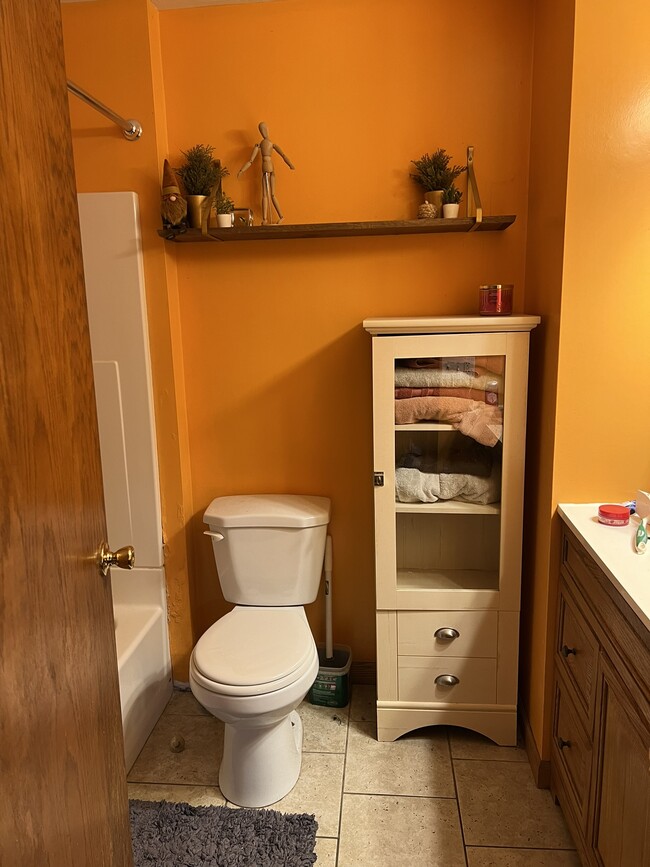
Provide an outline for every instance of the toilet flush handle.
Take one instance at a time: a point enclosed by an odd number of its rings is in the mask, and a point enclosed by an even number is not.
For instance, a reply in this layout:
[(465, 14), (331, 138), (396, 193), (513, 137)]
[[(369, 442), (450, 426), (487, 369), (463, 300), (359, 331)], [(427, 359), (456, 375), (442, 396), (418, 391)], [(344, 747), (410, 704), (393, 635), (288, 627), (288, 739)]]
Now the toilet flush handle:
[(217, 532), (211, 531), (204, 531), (204, 535), (211, 537), (217, 541), (220, 541), (224, 539), (224, 538), (223, 534)]

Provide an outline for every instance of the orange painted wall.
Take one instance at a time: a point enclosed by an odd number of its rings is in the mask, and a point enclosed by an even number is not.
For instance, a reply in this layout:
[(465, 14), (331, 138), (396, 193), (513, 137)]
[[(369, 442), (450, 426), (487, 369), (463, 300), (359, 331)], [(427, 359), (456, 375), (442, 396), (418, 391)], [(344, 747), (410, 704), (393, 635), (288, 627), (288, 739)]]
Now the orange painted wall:
[[(527, 615), (522, 626), (524, 702), (539, 751), (546, 760), (550, 752), (552, 653), (560, 524), (555, 511), (558, 502), (614, 502), (633, 497), (637, 488), (650, 486), (650, 456), (644, 443), (650, 424), (650, 407), (645, 397), (645, 373), (650, 362), (648, 274), (650, 270), (650, 103), (647, 86), (650, 74), (646, 35), (650, 26), (650, 9), (642, 0), (614, 7), (603, 0), (576, 0), (571, 80), (567, 68), (570, 12), (560, 0), (539, 0), (536, 43), (533, 111), (527, 276), (527, 300), (545, 317), (545, 331), (540, 331), (541, 344), (534, 346), (531, 394), (540, 385), (539, 434), (531, 438), (528, 467), (540, 466), (527, 496), (527, 519), (534, 545), (527, 558)], [(602, 50), (614, 34), (622, 53)], [(566, 120), (570, 95), (569, 135), (566, 139)], [(621, 210), (614, 202), (623, 197)]]
[[(464, 5), (462, 21), (446, 5), (428, 0), (356, 0), (284, 0), (268, 3), (161, 12), (160, 19), (169, 144), (172, 159), (197, 142), (211, 143), (234, 176), (258, 139), (257, 124), (262, 120), (297, 167), (293, 173), (276, 158), (278, 195), (288, 222), (414, 218), (420, 196), (408, 176), (411, 160), (442, 145), (461, 163), (468, 143), (475, 146), (479, 185), (487, 213), (516, 213), (519, 219), (508, 232), (466, 236), (398, 237), (174, 246), (178, 272), (194, 509), (191, 531), (193, 547), (194, 619), (199, 634), (224, 610), (210, 546), (202, 531), (202, 511), (214, 496), (239, 492), (310, 492), (331, 496), (333, 505), (335, 641), (351, 644), (356, 662), (375, 659), (370, 338), (360, 327), (365, 316), (475, 313), (480, 282), (505, 281), (516, 283), (516, 308), (523, 311), (531, 79), (532, 5), (515, 0), (471, 1)], [(239, 206), (252, 205), (259, 216), (260, 168), (254, 165), (242, 179), (228, 178), (223, 185)], [(322, 637), (322, 600), (308, 612), (316, 635)]]
[[(633, 496), (637, 488), (650, 486), (650, 453), (646, 444), (650, 423), (650, 404), (645, 393), (650, 356), (649, 326), (650, 316), (650, 103), (650, 58), (646, 39), (650, 29), (650, 7), (643, 0), (614, 7), (608, 3), (577, 0), (577, 10), (568, 194), (557, 422), (557, 496), (559, 501), (617, 501)], [(603, 48), (613, 32), (623, 50), (620, 62)], [(615, 203), (623, 198), (622, 209)]]
[(123, 116), (137, 118), (145, 130), (140, 141), (128, 143), (117, 126), (71, 95), (70, 104), (77, 188), (81, 193), (132, 190), (139, 194), (160, 472), (170, 632), (174, 677), (186, 681), (189, 652), (193, 640), (186, 538), (186, 514), (191, 513), (189, 459), (186, 429), (183, 366), (175, 263), (158, 239), (160, 192), (159, 173), (167, 147), (157, 11), (145, 0), (113, 0), (109, 3), (66, 4), (62, 6), (67, 77)]
[(535, 26), (526, 273), (526, 307), (542, 316), (542, 324), (531, 333), (525, 512), (526, 537), (523, 551), (520, 680), (520, 699), (539, 751), (547, 759), (549, 689), (552, 683), (549, 638), (554, 622), (558, 551), (558, 525), (552, 521), (557, 501), (554, 492), (555, 432), (561, 304), (562, 300), (566, 199), (573, 59), (574, 3), (566, 0), (538, 0), (535, 9)]

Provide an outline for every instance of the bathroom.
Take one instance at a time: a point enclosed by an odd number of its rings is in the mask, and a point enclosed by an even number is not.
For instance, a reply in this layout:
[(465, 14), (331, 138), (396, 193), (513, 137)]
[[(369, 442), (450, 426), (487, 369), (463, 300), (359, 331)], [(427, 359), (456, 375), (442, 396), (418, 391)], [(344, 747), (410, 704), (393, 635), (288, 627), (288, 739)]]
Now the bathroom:
[[(438, 3), (302, 0), (200, 6), (109, 0), (62, 4), (67, 75), (114, 109), (143, 122), (143, 139), (128, 144), (110, 123), (73, 98), (70, 104), (77, 190), (81, 193), (133, 190), (139, 197), (162, 507), (169, 636), (174, 681), (188, 683), (190, 653), (198, 637), (229, 608), (220, 594), (210, 543), (203, 535), (202, 513), (215, 496), (263, 491), (319, 494), (332, 499), (331, 534), (335, 545), (334, 638), (353, 647), (352, 682), (368, 687), (374, 680), (375, 650), (371, 359), (370, 341), (360, 324), (366, 317), (446, 315), (476, 312), (478, 284), (492, 281), (515, 283), (515, 311), (539, 314), (543, 324), (531, 335), (520, 668), (520, 708), (535, 773), (549, 766), (552, 693), (551, 653), (559, 551), (558, 503), (629, 499), (648, 476), (648, 452), (635, 442), (635, 432), (647, 429), (650, 410), (638, 396), (647, 362), (646, 320), (650, 301), (638, 290), (648, 266), (647, 211), (648, 108), (632, 84), (647, 69), (639, 35), (646, 11), (640, 3), (625, 11), (548, 0), (466, 4), (462, 22)], [(475, 146), (478, 177), (485, 213), (516, 213), (516, 223), (503, 233), (417, 238), (349, 238), (248, 244), (169, 245), (158, 236), (161, 162), (198, 142), (210, 142), (231, 172), (223, 186), (239, 205), (259, 209), (258, 179), (250, 171), (237, 181), (237, 169), (248, 158), (263, 119), (296, 165), (295, 173), (278, 166), (278, 189), (287, 223), (413, 218), (419, 193), (408, 177), (412, 158), (442, 145), (461, 163), (468, 143)], [(605, 35), (614, 30), (626, 46), (626, 62), (619, 67), (601, 51)], [(316, 640), (323, 640), (323, 595), (307, 611)], [(620, 188), (626, 193), (625, 220), (614, 210), (613, 199)], [(613, 417), (629, 431), (627, 444), (613, 439)]]

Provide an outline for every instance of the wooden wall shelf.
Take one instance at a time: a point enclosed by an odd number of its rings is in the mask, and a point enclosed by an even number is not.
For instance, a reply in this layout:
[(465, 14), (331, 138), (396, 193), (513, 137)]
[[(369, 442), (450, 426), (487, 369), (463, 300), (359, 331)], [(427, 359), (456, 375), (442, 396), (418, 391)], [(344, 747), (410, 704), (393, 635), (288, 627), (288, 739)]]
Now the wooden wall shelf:
[[(509, 227), (517, 218), (513, 215), (505, 216), (484, 216), (480, 223), (473, 218), (356, 222), (301, 224), (286, 224), (218, 229), (209, 229), (207, 235), (203, 235), (200, 229), (191, 229), (168, 240), (184, 243), (212, 241), (243, 241), (385, 235), (444, 233), (465, 233), (473, 231), (501, 231)], [(160, 229), (158, 233), (161, 237), (166, 237), (166, 232)]]

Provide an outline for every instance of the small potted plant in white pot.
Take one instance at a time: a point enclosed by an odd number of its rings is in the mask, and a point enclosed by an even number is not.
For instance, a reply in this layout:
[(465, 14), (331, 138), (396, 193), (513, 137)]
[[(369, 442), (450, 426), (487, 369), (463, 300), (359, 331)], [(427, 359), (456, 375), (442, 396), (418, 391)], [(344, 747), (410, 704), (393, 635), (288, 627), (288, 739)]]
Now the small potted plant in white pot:
[(215, 204), (217, 219), (217, 224), (219, 228), (232, 227), (233, 223), (234, 203), (232, 199), (222, 191), (217, 195)]
[(433, 204), (436, 208), (436, 216), (440, 216), (442, 211), (444, 190), (452, 186), (454, 181), (468, 167), (456, 165), (450, 166), (451, 157), (442, 147), (430, 154), (426, 153), (419, 159), (411, 162), (416, 168), (417, 172), (409, 176), (424, 189), (426, 202)]
[(442, 209), (444, 218), (457, 218), (459, 213), (459, 204), (462, 198), (462, 192), (452, 184), (443, 191), (443, 202)]
[(200, 228), (202, 223), (203, 209), (207, 204), (208, 197), (213, 196), (215, 189), (219, 192), (221, 179), (229, 174), (229, 170), (213, 157), (214, 148), (210, 145), (199, 144), (182, 153), (186, 160), (184, 164), (175, 171), (181, 179), (185, 190), (188, 207), (188, 214), (190, 225), (194, 228)]

